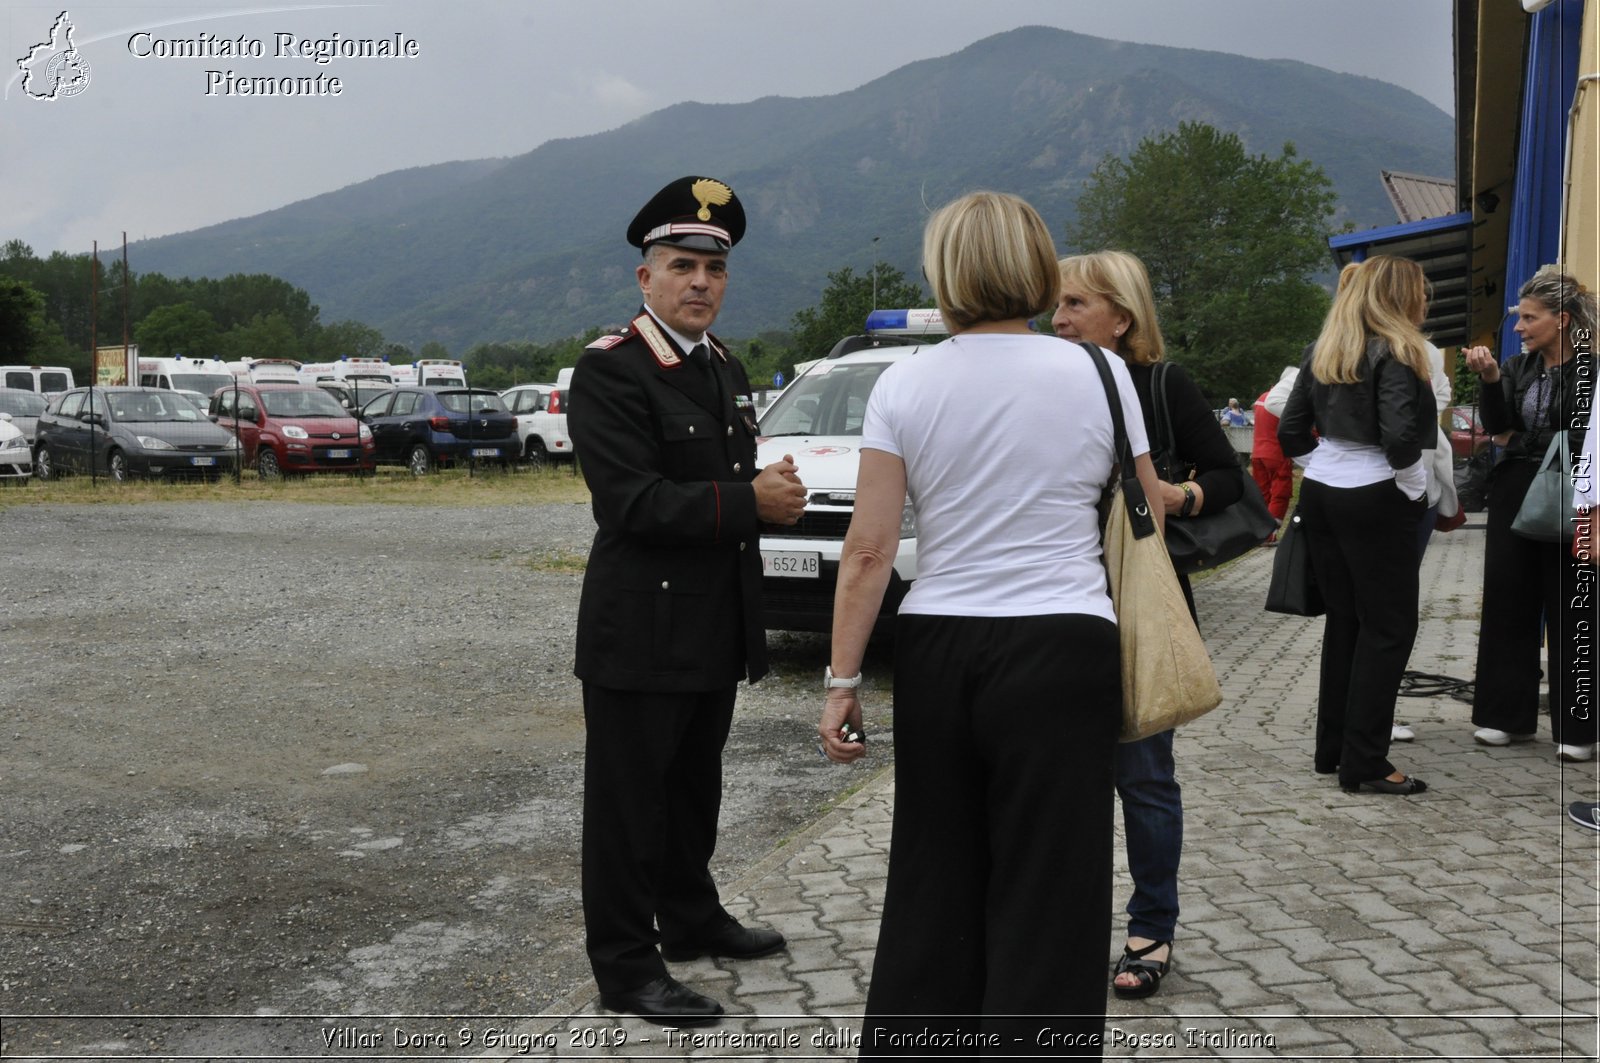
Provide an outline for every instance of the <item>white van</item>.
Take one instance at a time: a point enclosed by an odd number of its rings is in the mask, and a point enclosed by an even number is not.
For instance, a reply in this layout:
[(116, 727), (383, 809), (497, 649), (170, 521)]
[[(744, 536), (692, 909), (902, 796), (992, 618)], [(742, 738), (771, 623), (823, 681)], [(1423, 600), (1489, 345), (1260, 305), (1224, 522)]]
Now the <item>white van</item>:
[(300, 371), (301, 363), (292, 359), (270, 358), (253, 359), (247, 358), (225, 364), (240, 382), (261, 383), (280, 383), (297, 384), (301, 383)]
[(416, 373), (415, 385), (432, 388), (463, 388), (467, 386), (462, 362), (454, 359), (421, 359), (411, 364)]
[(235, 384), (235, 377), (227, 363), (215, 358), (193, 358), (180, 355), (172, 358), (138, 358), (139, 386), (152, 387), (176, 391), (194, 400), (202, 410), (206, 409), (213, 394), (220, 389)]
[(360, 382), (363, 388), (372, 387), (393, 387), (397, 382), (396, 375), (389, 362), (381, 358), (365, 357), (346, 357), (334, 362), (304, 364), (299, 367), (300, 382), (310, 384)]
[(31, 391), (46, 395), (52, 395), (73, 389), (76, 385), (70, 368), (58, 366), (20, 365), (0, 366), (0, 387), (14, 388)]

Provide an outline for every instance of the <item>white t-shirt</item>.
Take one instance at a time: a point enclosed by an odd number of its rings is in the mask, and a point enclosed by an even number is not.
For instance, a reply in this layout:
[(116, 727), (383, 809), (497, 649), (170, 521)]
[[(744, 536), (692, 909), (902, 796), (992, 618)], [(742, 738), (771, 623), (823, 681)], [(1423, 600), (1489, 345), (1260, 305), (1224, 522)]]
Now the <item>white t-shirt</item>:
[[(918, 577), (899, 609), (903, 613), (967, 616), (1018, 616), (1065, 613), (1091, 614), (1115, 621), (1104, 570), (1096, 507), (1114, 460), (1113, 425), (1102, 382), (1090, 356), (1075, 344), (1044, 335), (962, 334), (895, 364), (877, 381), (867, 404), (861, 446), (894, 454), (903, 460), (918, 530)], [(1119, 357), (1107, 352), (1133, 454), (1149, 452), (1141, 410), (1130, 375)]]

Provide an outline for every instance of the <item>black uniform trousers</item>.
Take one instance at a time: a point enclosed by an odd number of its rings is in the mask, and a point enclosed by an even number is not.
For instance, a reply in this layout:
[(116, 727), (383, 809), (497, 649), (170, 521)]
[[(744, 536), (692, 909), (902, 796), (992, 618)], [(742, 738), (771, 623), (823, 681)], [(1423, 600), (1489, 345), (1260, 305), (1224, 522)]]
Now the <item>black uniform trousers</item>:
[[(999, 1036), (989, 1055), (1098, 1055), (1104, 1028), (1111, 919), (1113, 750), (1120, 725), (1120, 655), (1116, 625), (1099, 617), (1075, 614), (997, 618), (901, 614), (897, 619), (894, 692), (896, 793), (886, 893), (860, 1048), (860, 1059), (899, 1055), (977, 1058), (973, 1038)], [(949, 1048), (918, 1037), (925, 1030), (959, 1039)], [(1055, 1040), (1038, 1040), (1048, 1028)]]
[(1389, 775), (1396, 769), (1387, 758), (1399, 688), (1418, 630), (1419, 568), (1416, 543), (1418, 522), (1426, 508), (1425, 499), (1409, 500), (1390, 478), (1361, 488), (1337, 488), (1312, 480), (1302, 480), (1299, 511), (1316, 578), (1326, 604), (1314, 756), (1317, 771), (1337, 771), (1342, 785), (1352, 786)]
[(691, 942), (729, 920), (708, 867), (715, 845), (722, 790), (721, 757), (730, 730), (736, 686), (703, 693), (622, 692), (585, 683), (583, 689), (586, 728), (582, 884), (588, 954), (601, 993), (629, 992), (667, 973), (657, 945)]
[(1516, 534), (1510, 529), (1540, 463), (1515, 459), (1496, 466), (1489, 486), (1482, 603), (1472, 718), (1473, 725), (1528, 735), (1538, 730), (1539, 656), (1541, 638), (1548, 644), (1545, 659), (1553, 740), (1560, 744), (1584, 745), (1596, 742), (1595, 669), (1595, 574), (1571, 557), (1570, 542), (1542, 543)]

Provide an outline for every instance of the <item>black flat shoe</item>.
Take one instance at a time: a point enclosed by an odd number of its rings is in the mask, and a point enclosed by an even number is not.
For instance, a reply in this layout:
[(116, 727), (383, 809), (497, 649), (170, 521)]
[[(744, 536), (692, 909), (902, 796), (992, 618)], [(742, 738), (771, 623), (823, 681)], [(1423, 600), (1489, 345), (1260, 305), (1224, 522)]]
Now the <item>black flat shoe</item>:
[(1396, 795), (1409, 795), (1422, 793), (1428, 789), (1426, 782), (1416, 777), (1408, 776), (1397, 782), (1384, 777), (1352, 785), (1341, 782), (1341, 789), (1348, 793), (1358, 793), (1363, 792)]
[(611, 1011), (633, 1014), (666, 1025), (686, 1027), (713, 1024), (725, 1013), (720, 1003), (681, 984), (669, 976), (664, 976), (625, 993), (600, 994), (601, 1006)]
[(781, 934), (773, 930), (747, 928), (731, 920), (716, 931), (698, 940), (661, 945), (661, 956), (669, 962), (687, 962), (703, 956), (723, 957), (733, 959), (753, 959), (773, 954), (785, 948), (785, 940)]
[[(1171, 941), (1156, 941), (1141, 949), (1135, 950), (1126, 945), (1114, 969), (1112, 989), (1119, 999), (1140, 999), (1154, 995), (1159, 989), (1162, 978), (1170, 971), (1172, 959)], [(1122, 974), (1131, 974), (1138, 979), (1138, 986), (1123, 986), (1115, 983), (1115, 977)], [(1149, 954), (1163, 947), (1168, 949), (1167, 959), (1162, 961), (1148, 959)]]

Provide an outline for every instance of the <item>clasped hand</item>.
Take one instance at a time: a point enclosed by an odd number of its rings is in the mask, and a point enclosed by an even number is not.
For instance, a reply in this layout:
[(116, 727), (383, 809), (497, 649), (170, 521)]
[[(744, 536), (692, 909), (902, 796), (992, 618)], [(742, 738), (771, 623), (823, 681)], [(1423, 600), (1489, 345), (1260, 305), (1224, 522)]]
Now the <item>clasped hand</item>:
[(758, 519), (766, 523), (782, 525), (794, 525), (804, 513), (806, 494), (804, 486), (798, 477), (792, 455), (786, 454), (782, 460), (766, 465), (753, 480)]

